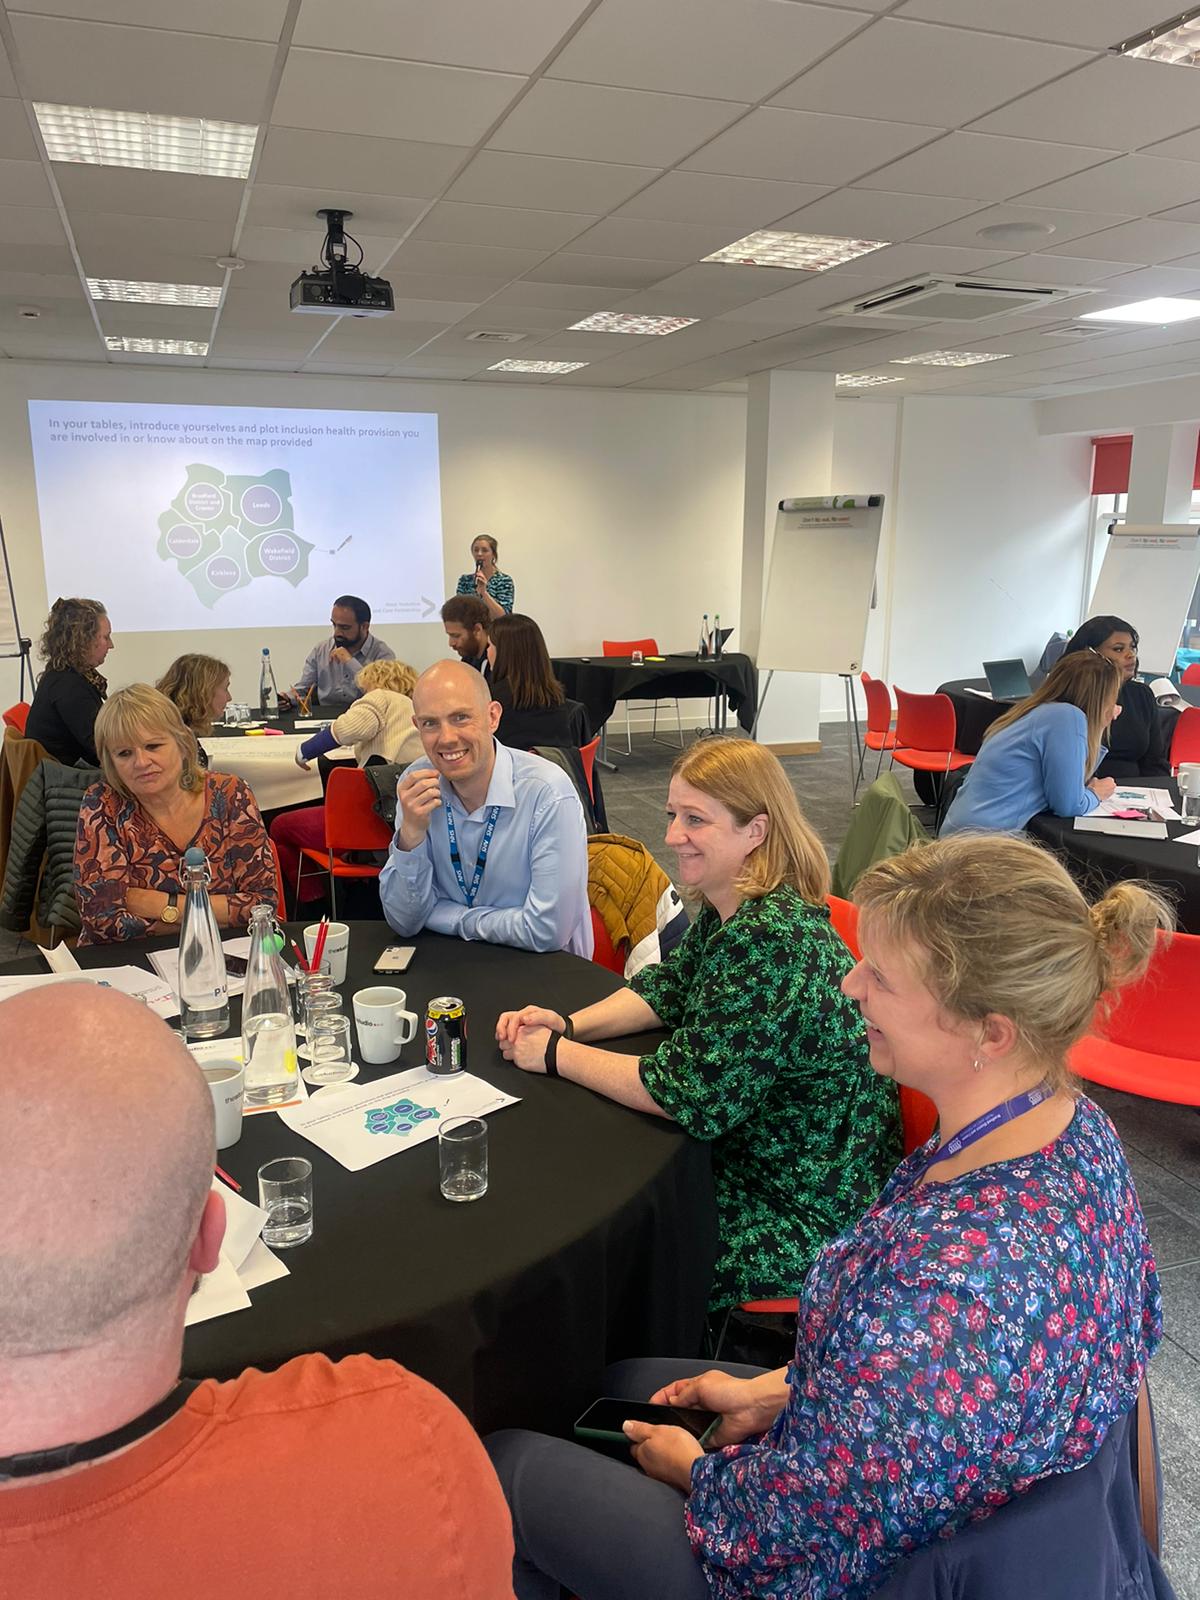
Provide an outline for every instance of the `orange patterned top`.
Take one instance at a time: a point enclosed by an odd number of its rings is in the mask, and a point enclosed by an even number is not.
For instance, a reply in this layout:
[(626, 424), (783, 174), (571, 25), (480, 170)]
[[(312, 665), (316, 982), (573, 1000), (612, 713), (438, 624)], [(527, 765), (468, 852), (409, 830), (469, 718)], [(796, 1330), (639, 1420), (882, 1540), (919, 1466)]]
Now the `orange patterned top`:
[[(180, 889), (180, 863), (183, 852), (151, 819), (141, 806), (101, 781), (85, 791), (80, 811), (74, 859), (75, 891), (82, 923), (79, 945), (145, 938), (153, 921), (128, 912), (124, 901), (129, 888), (170, 892)], [(212, 773), (205, 776), (205, 814), (191, 844), (202, 849), (209, 862), (212, 893), (228, 895), (231, 927), (246, 927), (253, 905), (276, 902), (276, 874), (271, 849), (258, 808), (246, 783), (234, 774)]]

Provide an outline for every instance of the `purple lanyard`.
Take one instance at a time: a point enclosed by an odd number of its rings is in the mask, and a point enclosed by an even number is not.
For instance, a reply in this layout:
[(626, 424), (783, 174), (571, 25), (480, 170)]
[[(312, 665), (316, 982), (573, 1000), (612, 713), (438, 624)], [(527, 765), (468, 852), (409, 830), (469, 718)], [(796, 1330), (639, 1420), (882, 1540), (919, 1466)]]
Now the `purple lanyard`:
[(1016, 1119), (1051, 1098), (1055, 1092), (1048, 1079), (1041, 1084), (989, 1110), (960, 1130), (957, 1134), (940, 1146), (927, 1162), (923, 1172), (927, 1173), (937, 1163), (951, 1159), (1002, 1125)]

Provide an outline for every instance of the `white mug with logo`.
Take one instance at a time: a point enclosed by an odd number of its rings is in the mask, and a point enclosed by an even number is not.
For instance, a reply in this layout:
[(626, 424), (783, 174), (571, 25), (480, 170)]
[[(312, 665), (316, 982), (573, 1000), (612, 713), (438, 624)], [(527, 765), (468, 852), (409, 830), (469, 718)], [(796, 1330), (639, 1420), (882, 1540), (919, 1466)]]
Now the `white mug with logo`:
[(1181, 798), (1180, 810), (1184, 820), (1193, 823), (1200, 819), (1200, 763), (1181, 763), (1177, 770), (1177, 781)]
[(226, 1059), (210, 1059), (202, 1062), (201, 1067), (210, 1090), (214, 1105), (216, 1144), (218, 1150), (227, 1149), (239, 1141), (242, 1130), (245, 1070), (241, 1060), (230, 1057)]
[[(330, 975), (335, 986), (345, 983), (350, 932), (348, 925), (340, 922), (328, 922), (327, 934), (323, 951), (323, 961), (327, 960), (330, 965)], [(303, 938), (307, 957), (311, 962), (321, 924), (314, 924), (304, 929)]]
[(414, 1012), (406, 1010), (406, 994), (402, 989), (381, 985), (357, 991), (353, 997), (353, 1008), (361, 1055), (364, 1062), (371, 1065), (387, 1064), (397, 1060), (402, 1045), (412, 1041), (416, 1034), (419, 1020)]

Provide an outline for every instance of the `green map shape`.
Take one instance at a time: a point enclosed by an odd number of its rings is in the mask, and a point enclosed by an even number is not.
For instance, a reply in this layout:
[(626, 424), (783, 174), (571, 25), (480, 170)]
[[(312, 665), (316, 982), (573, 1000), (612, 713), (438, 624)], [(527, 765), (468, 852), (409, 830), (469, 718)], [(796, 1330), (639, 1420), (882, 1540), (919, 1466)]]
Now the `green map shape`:
[[(282, 578), (296, 588), (309, 575), (309, 556), (314, 547), (295, 533), (289, 472), (274, 468), (259, 476), (229, 475), (214, 467), (197, 463), (188, 465), (185, 482), (158, 521), (157, 553), (161, 561), (174, 563), (207, 608), (214, 609), (224, 594), (234, 592), (261, 578)], [(277, 512), (273, 513), (271, 494), (278, 500)]]

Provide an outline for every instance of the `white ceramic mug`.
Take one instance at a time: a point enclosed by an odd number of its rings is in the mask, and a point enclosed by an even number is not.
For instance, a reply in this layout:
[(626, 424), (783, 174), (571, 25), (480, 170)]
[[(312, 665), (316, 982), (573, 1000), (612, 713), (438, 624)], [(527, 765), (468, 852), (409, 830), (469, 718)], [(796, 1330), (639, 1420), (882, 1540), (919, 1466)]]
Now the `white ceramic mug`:
[(210, 1090), (214, 1106), (216, 1145), (218, 1150), (227, 1149), (239, 1141), (242, 1130), (245, 1070), (241, 1060), (230, 1058), (202, 1062), (201, 1067)]
[[(347, 924), (339, 922), (329, 922), (323, 953), (323, 960), (329, 960), (331, 977), (335, 987), (345, 983), (346, 976), (350, 930)], [(311, 961), (315, 948), (320, 926), (315, 924), (305, 928), (303, 935), (306, 955)]]
[(1177, 782), (1181, 794), (1191, 797), (1200, 796), (1200, 763), (1181, 763), (1177, 771)]
[(402, 989), (380, 985), (358, 991), (353, 995), (353, 1009), (362, 1059), (365, 1063), (373, 1065), (385, 1064), (395, 1061), (399, 1055), (401, 1046), (412, 1041), (416, 1034), (419, 1020), (414, 1012), (406, 1010), (406, 994)]

